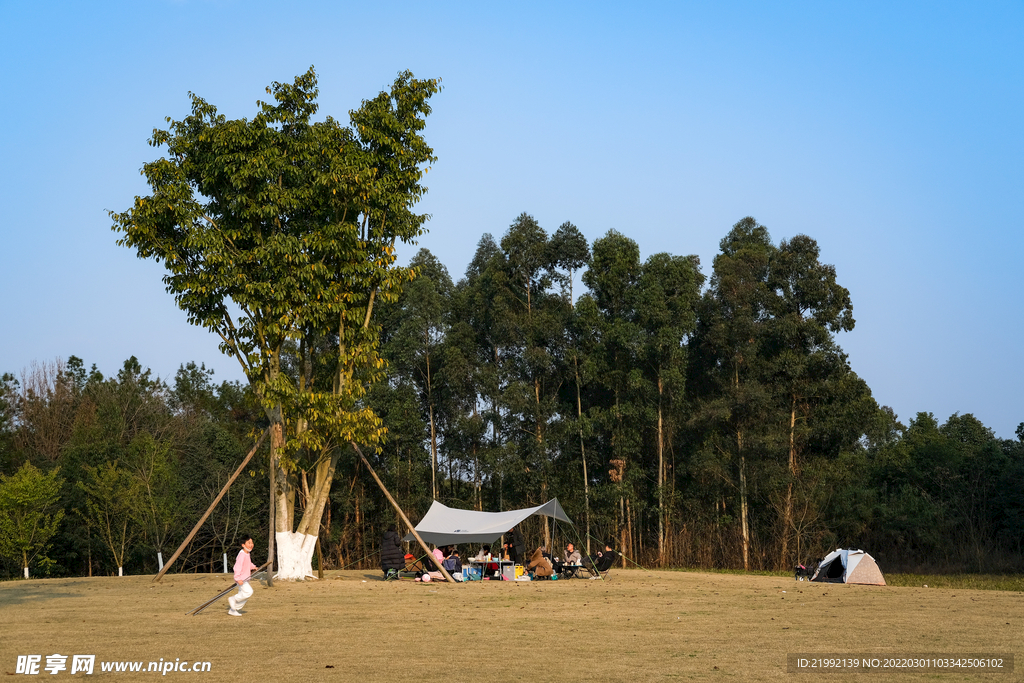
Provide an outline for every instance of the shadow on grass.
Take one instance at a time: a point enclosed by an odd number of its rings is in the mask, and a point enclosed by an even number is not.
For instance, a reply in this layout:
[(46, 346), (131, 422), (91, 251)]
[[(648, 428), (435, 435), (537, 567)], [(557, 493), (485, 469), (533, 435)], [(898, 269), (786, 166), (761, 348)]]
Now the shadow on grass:
[(33, 582), (11, 582), (3, 584), (0, 593), (0, 612), (5, 607), (35, 603), (41, 604), (53, 600), (62, 600), (85, 597), (83, 592), (72, 592), (70, 589), (83, 582), (63, 583), (59, 585), (48, 586)]

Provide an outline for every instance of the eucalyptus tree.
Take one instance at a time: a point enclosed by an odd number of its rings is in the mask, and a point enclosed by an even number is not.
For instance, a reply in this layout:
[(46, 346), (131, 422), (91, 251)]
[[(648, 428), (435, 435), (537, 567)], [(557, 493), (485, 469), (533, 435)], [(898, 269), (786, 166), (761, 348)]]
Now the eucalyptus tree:
[(767, 319), (768, 276), (771, 260), (777, 251), (766, 228), (749, 217), (738, 222), (720, 243), (721, 253), (715, 257), (710, 285), (701, 302), (697, 330), (691, 342), (693, 361), (691, 391), (698, 404), (697, 420), (705, 427), (706, 446), (712, 456), (722, 455), (736, 473), (737, 510), (740, 526), (741, 557), (744, 569), (750, 569), (751, 532), (748, 481), (748, 458), (763, 446), (771, 403), (769, 387), (764, 382), (765, 370), (763, 360), (764, 327)]
[(788, 423), (785, 444), (789, 476), (784, 497), (779, 568), (789, 565), (789, 532), (793, 526), (793, 488), (800, 471), (800, 456), (812, 425), (812, 411), (826, 399), (827, 385), (851, 372), (844, 356), (834, 345), (833, 335), (838, 332), (853, 330), (854, 322), (849, 291), (837, 283), (835, 267), (820, 262), (818, 244), (805, 234), (780, 243), (771, 260), (767, 283), (766, 309), (769, 317), (765, 332), (764, 352), (770, 381), (780, 393)]
[(683, 257), (661, 253), (650, 256), (643, 266), (637, 288), (636, 321), (644, 335), (639, 358), (655, 395), (656, 425), (658, 528), (658, 548), (659, 564), (665, 565), (666, 520), (669, 510), (665, 503), (666, 481), (666, 445), (671, 439), (671, 427), (679, 421), (673, 418), (684, 401), (686, 362), (686, 343), (696, 327), (696, 308), (703, 280), (697, 256)]
[(441, 368), (439, 373), (441, 410), (444, 429), (443, 449), (448, 470), (449, 497), (457, 504), (470, 502), (461, 492), (465, 481), (472, 481), (471, 503), (475, 509), (483, 510), (482, 487), (483, 466), (490, 460), (485, 441), (486, 423), (480, 411), (480, 375), (472, 327), (464, 320), (461, 296), (455, 296), (449, 303), (447, 333), (440, 349)]
[(585, 237), (573, 223), (566, 221), (557, 230), (549, 242), (549, 248), (551, 252), (551, 261), (560, 269), (567, 272), (563, 275), (559, 274), (559, 279), (563, 285), (568, 287), (568, 299), (570, 304), (574, 304), (575, 300), (573, 293), (574, 274), (589, 263), (591, 257), (590, 248)]
[[(543, 500), (548, 494), (550, 464), (549, 426), (557, 411), (558, 390), (563, 380), (565, 328), (569, 311), (567, 300), (552, 291), (556, 275), (557, 257), (546, 232), (531, 215), (524, 213), (515, 219), (500, 242), (505, 259), (510, 341), (515, 353), (507, 367), (510, 371), (506, 393), (509, 412), (518, 424), (513, 434), (523, 438), (516, 438), (523, 473), (536, 473)], [(532, 490), (534, 477), (523, 477), (527, 490)], [(550, 547), (549, 527), (544, 519), (545, 543)]]
[(489, 431), (488, 442), (479, 444), (483, 464), (481, 476), (481, 493), (487, 483), (497, 479), (496, 503), (500, 507), (504, 505), (506, 446), (508, 439), (504, 416), (504, 392), (508, 382), (508, 374), (505, 369), (512, 352), (510, 307), (512, 303), (506, 283), (507, 271), (504, 254), (491, 234), (486, 232), (479, 241), (473, 258), (467, 268), (465, 276), (456, 287), (456, 310), (463, 311), (460, 317), (466, 328), (460, 327), (455, 341), (460, 342), (474, 378), (475, 393), (473, 409), (477, 414), (482, 436)]
[[(204, 99), (191, 94), (192, 114), (152, 134), (151, 146), (166, 147), (168, 155), (142, 167), (153, 194), (137, 198), (128, 211), (110, 214), (122, 244), (166, 266), (165, 285), (192, 323), (217, 333), (221, 350), (239, 362), (270, 422), (270, 466), (272, 506), (271, 555), (276, 541), (280, 577), (297, 579), (309, 574), (320, 522), (340, 453), (350, 441), (378, 446), (385, 431), (363, 399), (369, 386), (383, 376), (372, 312), (377, 298), (393, 299), (412, 271), (395, 265), (395, 240), (410, 241), (422, 232), (426, 217), (411, 210), (425, 189), (419, 182), (434, 154), (421, 135), (430, 97), (439, 90), (439, 82), (401, 73), (390, 88), (350, 112), (350, 128), (329, 117), (315, 123), (317, 82), (313, 68), (289, 84), (273, 83), (267, 90), (275, 102), (261, 102), (253, 119), (228, 120)], [(301, 520), (295, 519), (299, 471), (313, 470), (315, 477)], [(302, 359), (298, 376), (281, 367), (287, 343), (313, 355)], [(337, 341), (329, 355), (315, 355), (325, 334)]]
[(637, 296), (642, 269), (637, 242), (612, 229), (607, 234), (593, 242), (591, 265), (582, 278), (594, 303), (583, 308), (593, 316), (590, 324), (596, 343), (591, 361), (607, 398), (591, 408), (596, 420), (607, 432), (606, 447), (611, 467), (609, 477), (618, 493), (618, 527), (623, 552), (629, 552), (628, 539), (632, 539), (629, 489), (631, 481), (642, 476), (642, 470), (629, 464), (642, 453), (642, 406), (634, 392), (642, 379), (639, 364), (643, 333), (636, 321)]
[(563, 295), (568, 285), (568, 302), (572, 312), (566, 324), (566, 337), (565, 351), (568, 363), (570, 363), (575, 396), (576, 430), (579, 440), (583, 484), (585, 529), (587, 541), (587, 553), (590, 554), (590, 485), (587, 467), (585, 432), (582, 398), (582, 386), (587, 377), (585, 372), (581, 367), (581, 354), (585, 343), (581, 335), (586, 328), (580, 321), (573, 292), (574, 274), (591, 262), (591, 252), (587, 240), (575, 225), (568, 221), (563, 223), (552, 237), (550, 244), (556, 266), (566, 273), (560, 277), (563, 284)]
[(429, 444), (431, 456), (432, 497), (438, 499), (437, 471), (438, 467), (438, 401), (439, 397), (438, 374), (441, 362), (440, 347), (445, 338), (448, 323), (447, 308), (453, 294), (453, 284), (446, 268), (427, 249), (421, 249), (409, 263), (417, 275), (405, 284), (397, 302), (398, 314), (392, 321), (394, 327), (390, 339), (391, 357), (395, 370), (411, 378), (418, 389), (422, 411), (429, 427)]

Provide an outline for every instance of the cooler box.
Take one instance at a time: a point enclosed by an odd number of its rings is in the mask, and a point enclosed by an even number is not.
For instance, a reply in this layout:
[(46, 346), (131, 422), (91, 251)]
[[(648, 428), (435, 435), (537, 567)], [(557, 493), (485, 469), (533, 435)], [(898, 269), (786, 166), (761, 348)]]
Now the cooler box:
[(502, 579), (505, 580), (510, 581), (515, 579), (515, 568), (511, 565), (502, 565), (501, 571), (502, 573)]
[(465, 581), (478, 581), (482, 579), (482, 572), (481, 567), (464, 567), (463, 572), (463, 576)]

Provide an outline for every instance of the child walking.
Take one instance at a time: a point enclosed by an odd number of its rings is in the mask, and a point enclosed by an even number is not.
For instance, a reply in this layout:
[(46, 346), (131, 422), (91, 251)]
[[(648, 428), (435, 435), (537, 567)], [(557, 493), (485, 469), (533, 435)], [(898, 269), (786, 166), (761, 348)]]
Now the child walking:
[(254, 592), (248, 581), (252, 574), (252, 571), (257, 569), (251, 559), (250, 554), (254, 546), (254, 542), (250, 535), (244, 535), (241, 540), (241, 547), (234, 564), (234, 579), (239, 588), (236, 594), (228, 598), (230, 607), (228, 614), (232, 616), (241, 616), (241, 610)]

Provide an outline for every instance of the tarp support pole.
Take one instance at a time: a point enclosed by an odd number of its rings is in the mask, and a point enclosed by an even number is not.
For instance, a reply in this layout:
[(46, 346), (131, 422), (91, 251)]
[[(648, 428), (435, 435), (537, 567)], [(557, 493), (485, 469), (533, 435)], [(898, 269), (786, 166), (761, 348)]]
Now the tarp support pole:
[(227, 482), (201, 518), (186, 538), (171, 557), (154, 578), (154, 582), (159, 582), (164, 575), (179, 556), (211, 514), (214, 509), (263, 443), (267, 435), (266, 429), (241, 464)]
[(420, 536), (403, 511), (391, 495), (366, 458), (359, 447), (354, 441), (350, 443), (356, 451), (382, 491), (421, 546), (444, 577), (446, 581), (454, 583), (453, 578), (432, 553), (427, 545)]

